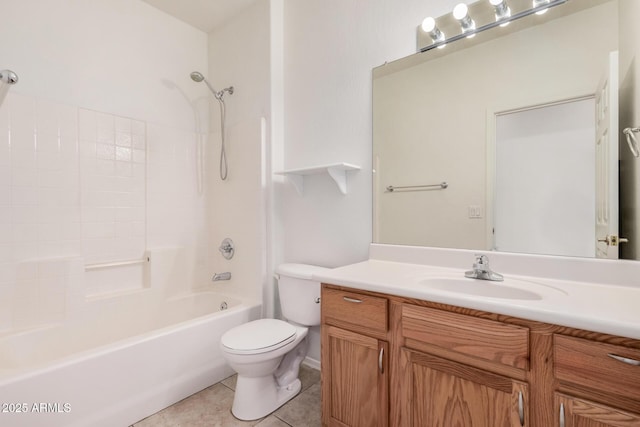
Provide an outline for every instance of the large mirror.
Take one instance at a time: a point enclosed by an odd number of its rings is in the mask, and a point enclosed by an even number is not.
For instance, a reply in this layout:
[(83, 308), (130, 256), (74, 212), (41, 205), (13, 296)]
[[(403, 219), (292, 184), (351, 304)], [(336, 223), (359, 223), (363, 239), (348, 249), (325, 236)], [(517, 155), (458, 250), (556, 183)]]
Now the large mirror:
[[(640, 183), (636, 175), (640, 160), (632, 155), (621, 129), (637, 125), (639, 107), (636, 56), (640, 50), (636, 22), (627, 17), (640, 14), (639, 2), (632, 0), (571, 0), (541, 16), (531, 15), (518, 22), (519, 29), (506, 35), (497, 27), (485, 32), (472, 43), (464, 39), (455, 42), (455, 49), (433, 49), (373, 69), (373, 236), (376, 243), (487, 250), (571, 256), (637, 259), (640, 254), (637, 199)], [(572, 12), (571, 3), (583, 5)]]

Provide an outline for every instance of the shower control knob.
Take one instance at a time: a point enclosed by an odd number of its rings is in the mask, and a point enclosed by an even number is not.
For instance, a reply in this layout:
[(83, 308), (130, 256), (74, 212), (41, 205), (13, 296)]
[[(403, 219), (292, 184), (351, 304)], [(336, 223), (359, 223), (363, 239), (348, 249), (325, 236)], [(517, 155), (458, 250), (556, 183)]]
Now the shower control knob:
[(225, 238), (222, 242), (220, 248), (219, 246), (219, 250), (224, 258), (228, 260), (232, 258), (234, 254), (235, 250), (233, 241), (229, 238)]

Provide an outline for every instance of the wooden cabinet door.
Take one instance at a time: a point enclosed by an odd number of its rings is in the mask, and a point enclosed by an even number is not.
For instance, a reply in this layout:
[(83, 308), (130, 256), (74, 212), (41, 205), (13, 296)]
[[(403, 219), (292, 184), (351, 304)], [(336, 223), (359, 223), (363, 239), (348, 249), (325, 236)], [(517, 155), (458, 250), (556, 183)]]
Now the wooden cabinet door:
[(335, 327), (322, 325), (322, 422), (324, 426), (372, 427), (373, 426), (384, 427), (388, 426), (388, 374), (387, 364), (388, 344), (383, 341)]
[(409, 403), (408, 407), (410, 418), (403, 421), (403, 425), (441, 427), (518, 427), (528, 425), (529, 421), (527, 405), (528, 401), (527, 384), (499, 375), (430, 355), (403, 348), (401, 364), (405, 366), (400, 392)]
[(640, 414), (635, 414), (618, 410), (608, 406), (599, 404), (585, 400), (562, 394), (556, 392), (555, 399), (556, 413), (558, 414), (556, 426), (561, 427), (640, 427)]

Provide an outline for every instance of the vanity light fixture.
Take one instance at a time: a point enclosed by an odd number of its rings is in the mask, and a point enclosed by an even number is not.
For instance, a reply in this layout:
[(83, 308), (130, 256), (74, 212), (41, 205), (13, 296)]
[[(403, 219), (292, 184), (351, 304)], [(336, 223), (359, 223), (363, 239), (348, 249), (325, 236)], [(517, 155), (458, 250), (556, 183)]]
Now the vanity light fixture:
[[(445, 35), (436, 25), (435, 19), (432, 17), (426, 17), (422, 22), (421, 26), (422, 30), (428, 34), (431, 38), (434, 44), (441, 43), (445, 41)], [(436, 47), (440, 49), (444, 48), (447, 44), (442, 44)]]
[(463, 34), (471, 32), (472, 33), (466, 37), (471, 38), (475, 36), (476, 25), (473, 19), (469, 15), (468, 10), (468, 6), (463, 3), (458, 3), (454, 8), (453, 12), (453, 16), (459, 23), (461, 27)]
[[(418, 52), (425, 52), (436, 48), (441, 48), (450, 43), (466, 38), (471, 38), (478, 33), (499, 26), (503, 27), (516, 20), (535, 14), (541, 14), (554, 7), (567, 3), (570, 0), (491, 0), (487, 2), (483, 0), (468, 5), (460, 2), (453, 10), (453, 21), (446, 15), (435, 19), (431, 17), (426, 18), (418, 28)], [(459, 24), (462, 29), (461, 33), (446, 37), (445, 33), (456, 32), (456, 24)], [(477, 24), (470, 16), (469, 8), (479, 21)], [(493, 8), (493, 14), (486, 8)], [(438, 25), (443, 29), (439, 30)]]
[(495, 17), (496, 22), (503, 22), (499, 25), (502, 27), (506, 26), (510, 23), (509, 19), (511, 16), (511, 11), (508, 5), (506, 0), (490, 0), (490, 4), (494, 7), (494, 11)]
[[(550, 4), (550, 0), (533, 0), (533, 8), (539, 8), (543, 6)], [(537, 15), (541, 15), (547, 12), (549, 8), (545, 8), (535, 12)]]

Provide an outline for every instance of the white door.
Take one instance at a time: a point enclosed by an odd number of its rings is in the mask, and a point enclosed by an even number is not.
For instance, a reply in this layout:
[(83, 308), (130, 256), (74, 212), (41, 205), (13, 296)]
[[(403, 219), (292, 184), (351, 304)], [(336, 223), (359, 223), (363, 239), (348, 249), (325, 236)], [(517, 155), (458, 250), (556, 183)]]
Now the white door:
[(573, 99), (499, 114), (495, 121), (495, 160), (493, 241), (495, 250), (568, 256), (594, 257), (596, 249), (594, 241), (595, 205), (596, 201), (594, 189), (595, 175), (595, 97), (579, 99)]
[(617, 259), (619, 239), (618, 232), (619, 224), (618, 191), (618, 56), (618, 51), (610, 53), (607, 71), (597, 88), (595, 96), (596, 100), (596, 234), (596, 257), (601, 258)]

